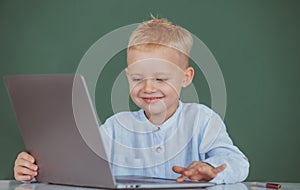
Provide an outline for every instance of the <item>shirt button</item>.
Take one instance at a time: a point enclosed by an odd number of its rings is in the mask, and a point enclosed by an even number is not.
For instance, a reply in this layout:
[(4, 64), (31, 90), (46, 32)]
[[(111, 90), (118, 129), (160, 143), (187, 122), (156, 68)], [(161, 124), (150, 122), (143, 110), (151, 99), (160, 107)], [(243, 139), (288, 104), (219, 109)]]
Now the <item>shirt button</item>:
[(160, 146), (156, 148), (156, 152), (159, 153), (163, 152), (163, 148)]

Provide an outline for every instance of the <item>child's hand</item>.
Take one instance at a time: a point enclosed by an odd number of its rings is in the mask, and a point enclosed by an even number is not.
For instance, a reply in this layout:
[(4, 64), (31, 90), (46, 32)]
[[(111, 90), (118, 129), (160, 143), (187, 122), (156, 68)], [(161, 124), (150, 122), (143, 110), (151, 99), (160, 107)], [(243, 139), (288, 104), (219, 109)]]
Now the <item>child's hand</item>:
[(33, 179), (37, 174), (37, 172), (38, 166), (34, 164), (35, 162), (35, 161), (34, 157), (29, 154), (25, 152), (21, 152), (18, 156), (15, 162), (14, 171), (14, 176), (16, 180), (21, 181), (29, 181)]
[(202, 162), (194, 161), (186, 168), (178, 166), (173, 166), (173, 171), (179, 174), (181, 174), (182, 175), (175, 180), (178, 182), (182, 182), (187, 178), (191, 179), (192, 180), (204, 180), (209, 181), (216, 177), (218, 173), (222, 171), (226, 168), (226, 164), (223, 164), (215, 168), (212, 166), (206, 163)]

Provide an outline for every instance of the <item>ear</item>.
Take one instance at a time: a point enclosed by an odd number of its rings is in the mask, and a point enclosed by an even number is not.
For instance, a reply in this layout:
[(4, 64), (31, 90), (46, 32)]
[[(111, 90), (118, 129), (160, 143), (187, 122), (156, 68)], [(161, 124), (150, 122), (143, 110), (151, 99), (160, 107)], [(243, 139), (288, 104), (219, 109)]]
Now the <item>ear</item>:
[(127, 67), (125, 70), (127, 78), (128, 78), (129, 74), (128, 69)]
[(127, 67), (125, 70), (125, 71), (128, 82), (129, 84), (129, 72)]
[(182, 85), (182, 87), (186, 87), (192, 82), (194, 75), (194, 69), (191, 67), (189, 67), (185, 70), (183, 82)]

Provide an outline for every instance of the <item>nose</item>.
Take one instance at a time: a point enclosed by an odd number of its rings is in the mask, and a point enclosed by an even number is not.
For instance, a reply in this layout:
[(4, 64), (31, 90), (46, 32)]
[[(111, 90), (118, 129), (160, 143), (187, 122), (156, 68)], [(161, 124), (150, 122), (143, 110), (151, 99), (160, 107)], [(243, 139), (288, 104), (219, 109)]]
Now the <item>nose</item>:
[(143, 89), (145, 93), (151, 93), (156, 91), (156, 88), (153, 80), (151, 79), (145, 79), (143, 82)]

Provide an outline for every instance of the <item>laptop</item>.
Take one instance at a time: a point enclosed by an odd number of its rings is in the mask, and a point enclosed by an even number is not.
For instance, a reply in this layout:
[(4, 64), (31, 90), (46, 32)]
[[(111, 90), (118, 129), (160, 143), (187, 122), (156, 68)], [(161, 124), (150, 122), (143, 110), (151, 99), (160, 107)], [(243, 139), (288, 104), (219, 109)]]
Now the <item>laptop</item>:
[(99, 131), (99, 125), (84, 77), (78, 74), (51, 74), (49, 75), (23, 75), (5, 76), (4, 79), (11, 102), (13, 106), (23, 140), (27, 151), (34, 156), (39, 167), (38, 175), (36, 178), (38, 182), (78, 186), (117, 189), (136, 188), (148, 189), (163, 188), (185, 188), (206, 187), (215, 185), (214, 183), (189, 181), (179, 183), (174, 179), (164, 179), (152, 177), (132, 176), (113, 176), (112, 173), (101, 134)]

